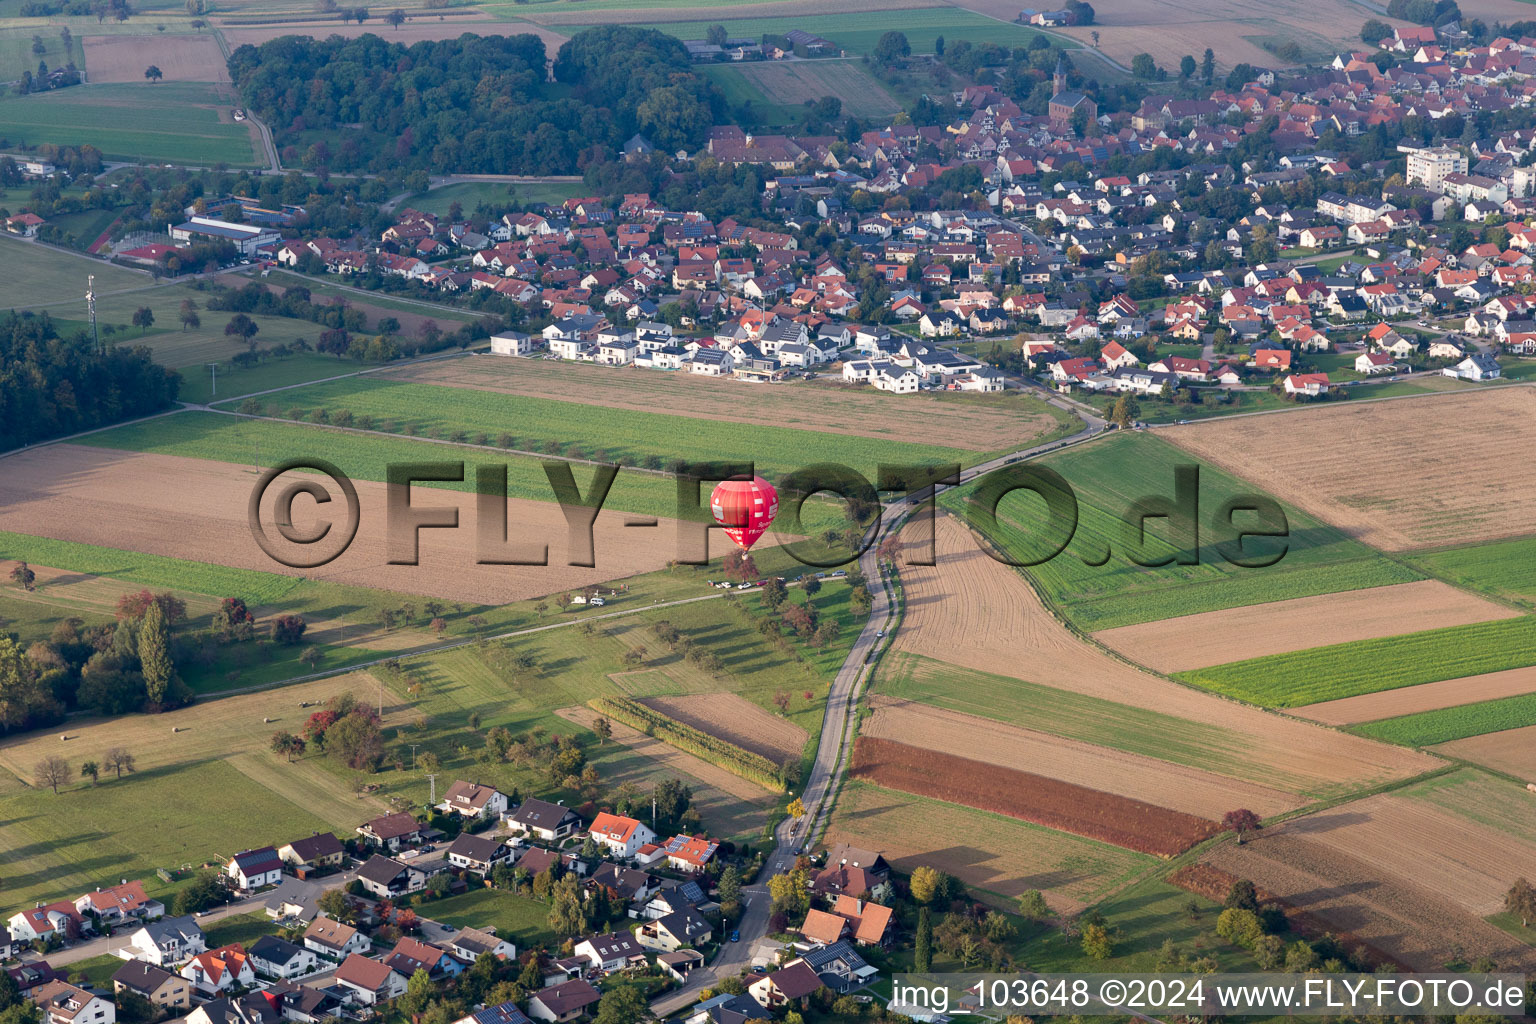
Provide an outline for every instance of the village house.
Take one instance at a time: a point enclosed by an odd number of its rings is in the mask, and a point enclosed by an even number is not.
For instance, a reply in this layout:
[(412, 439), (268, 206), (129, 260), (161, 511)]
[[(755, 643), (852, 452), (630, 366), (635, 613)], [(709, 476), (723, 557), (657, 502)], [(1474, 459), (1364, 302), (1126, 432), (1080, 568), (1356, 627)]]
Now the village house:
[(641, 846), (654, 842), (657, 837), (651, 829), (636, 819), (612, 814), (607, 812), (599, 812), (589, 829), (589, 834), (593, 841), (606, 849), (613, 855), (622, 859), (630, 859), (636, 854)]
[(113, 1002), (101, 995), (62, 980), (53, 980), (29, 992), (29, 997), (42, 1011), (42, 1024), (115, 1024), (116, 1008)]
[(664, 847), (668, 864), (672, 867), (684, 872), (695, 873), (704, 871), (718, 848), (718, 843), (701, 836), (677, 835), (668, 840)]
[(147, 1000), (152, 1006), (165, 1008), (171, 1011), (185, 1010), (191, 1006), (191, 984), (178, 974), (141, 959), (130, 959), (112, 975), (113, 993), (118, 994), (128, 990)]
[(352, 954), (367, 953), (371, 947), (371, 939), (352, 925), (323, 917), (317, 917), (303, 933), (303, 942), (306, 947), (334, 960), (341, 960)]
[(365, 890), (377, 898), (388, 899), (417, 892), (424, 888), (427, 875), (425, 871), (411, 864), (407, 864), (376, 853), (357, 872), (357, 879)]
[(748, 994), (765, 1009), (772, 1009), (799, 1004), (823, 986), (821, 979), (815, 970), (803, 959), (796, 959), (786, 966), (772, 972), (748, 984)]
[(345, 1000), (354, 1004), (370, 1007), (397, 997), (406, 991), (408, 979), (384, 963), (354, 953), (349, 955), (335, 971), (334, 982), (346, 991)]
[(434, 944), (415, 938), (407, 936), (399, 939), (392, 951), (382, 957), (382, 962), (404, 977), (409, 978), (419, 970), (424, 970), (435, 979), (458, 976), (467, 966), (446, 950)]
[(557, 842), (575, 834), (582, 826), (582, 818), (569, 808), (531, 797), (517, 808), (506, 815), (505, 822), (513, 832), (530, 834), (547, 842)]
[(507, 962), (516, 958), (516, 949), (513, 943), (494, 934), (494, 929), (483, 930), (469, 927), (465, 927), (449, 935), (445, 940), (452, 954), (471, 964), (483, 955), (489, 954)]
[(190, 982), (197, 992), (211, 996), (226, 992), (237, 987), (248, 988), (255, 984), (256, 978), (252, 964), (242, 945), (234, 943), (196, 955), (178, 972)]
[(634, 932), (636, 940), (647, 949), (670, 952), (709, 942), (713, 934), (710, 922), (691, 905), (640, 925)]
[(1441, 371), (1444, 375), (1472, 381), (1483, 381), (1501, 378), (1501, 369), (1495, 357), (1481, 353), (1477, 353), (1469, 356), (1453, 366), (1446, 367)]
[(277, 853), (280, 860), (291, 868), (311, 870), (340, 867), (345, 859), (345, 851), (339, 839), (331, 832), (317, 832), (308, 837), (292, 841), (278, 848)]
[(486, 877), (497, 865), (511, 862), (515, 855), (515, 848), (496, 837), (481, 836), (465, 832), (456, 837), (447, 849), (446, 858), (450, 865), (471, 871)]
[(459, 780), (450, 785), (443, 801), (435, 806), (445, 814), (453, 814), (465, 819), (499, 818), (508, 808), (508, 798), (493, 787), (485, 786), (476, 783)]
[(418, 845), (422, 840), (424, 826), (407, 812), (395, 812), (371, 820), (358, 827), (355, 831), (372, 845), (392, 851), (398, 851), (404, 846)]
[(285, 1018), (275, 1001), (268, 998), (264, 992), (257, 991), (234, 996), (226, 996), (211, 1000), (196, 1007), (185, 1018), (186, 1024), (279, 1024)]
[(274, 847), (267, 846), (258, 849), (239, 852), (225, 865), (225, 874), (235, 888), (244, 891), (251, 891), (281, 882), (283, 863)]
[(1392, 372), (1397, 368), (1391, 355), (1383, 352), (1365, 352), (1358, 355), (1353, 366), (1356, 372), (1368, 375)]
[(600, 998), (600, 993), (584, 979), (575, 978), (536, 992), (528, 1000), (528, 1015), (535, 1019), (558, 1024), (575, 1019)]
[(128, 946), (135, 957), (161, 967), (175, 965), (208, 949), (203, 932), (191, 916), (162, 918), (145, 924), (130, 936)]
[(321, 963), (315, 951), (270, 935), (262, 935), (247, 951), (255, 973), (266, 977), (290, 979), (303, 976), (317, 970)]
[(592, 969), (608, 974), (635, 967), (643, 967), (647, 962), (646, 952), (633, 934), (626, 930), (587, 937), (575, 945), (573, 955), (586, 960)]
[(1284, 377), (1283, 387), (1286, 394), (1308, 397), (1318, 397), (1327, 393), (1331, 387), (1327, 373), (1314, 373), (1310, 374), (1294, 374)]
[(468, 1016), (457, 1020), (452, 1024), (531, 1024), (530, 1019), (511, 1001), (481, 1008)]
[(38, 939), (46, 941), (57, 939), (61, 941), (76, 938), (92, 930), (91, 922), (70, 901), (60, 901), (21, 911), (11, 917), (7, 923), (9, 933), (14, 941), (27, 942)]
[(113, 887), (99, 888), (76, 899), (75, 906), (81, 914), (95, 914), (105, 922), (116, 924), (132, 919), (151, 920), (163, 917), (165, 906), (160, 902), (147, 897), (141, 881), (129, 881)]

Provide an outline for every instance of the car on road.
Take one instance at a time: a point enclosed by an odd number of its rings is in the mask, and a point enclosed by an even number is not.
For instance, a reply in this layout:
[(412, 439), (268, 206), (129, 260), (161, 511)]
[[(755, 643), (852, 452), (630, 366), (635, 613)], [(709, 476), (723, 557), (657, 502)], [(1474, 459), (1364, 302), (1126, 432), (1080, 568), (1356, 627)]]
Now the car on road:
[(733, 930), (730, 934), (730, 942), (740, 942), (740, 935), (739, 930)]
[(441, 930), (445, 933), (451, 933), (456, 931), (456, 927), (451, 924), (443, 923), (441, 926)]
[(737, 584), (736, 589), (739, 591), (752, 589), (753, 584), (748, 582), (745, 582)]
[(884, 630), (877, 630), (876, 634), (877, 638), (882, 638), (886, 635)]

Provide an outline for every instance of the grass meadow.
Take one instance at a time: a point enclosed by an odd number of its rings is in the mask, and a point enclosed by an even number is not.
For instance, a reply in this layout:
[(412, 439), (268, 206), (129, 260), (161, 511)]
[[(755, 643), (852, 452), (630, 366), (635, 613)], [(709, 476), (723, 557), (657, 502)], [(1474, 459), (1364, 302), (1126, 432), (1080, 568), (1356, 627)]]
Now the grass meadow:
[(0, 134), (13, 146), (52, 143), (62, 145), (94, 144), (107, 159), (205, 165), (224, 163), (236, 166), (251, 166), (257, 163), (248, 129), (242, 124), (221, 122), (214, 106), (229, 104), (228, 87), (164, 82), (157, 84), (89, 84), (39, 94), (0, 96)]
[(509, 184), (494, 182), (468, 182), (454, 184), (409, 196), (398, 204), (399, 208), (410, 207), (442, 217), (446, 217), (452, 204), (458, 202), (466, 215), (472, 215), (481, 204), (495, 209), (516, 205), (526, 206), (539, 203), (558, 204), (587, 193), (590, 189), (581, 181), (568, 182), (537, 182)]
[[(831, 40), (855, 57), (872, 53), (881, 35), (893, 29), (904, 32), (914, 53), (933, 53), (935, 39), (942, 35), (948, 44), (963, 40), (976, 44), (989, 42), (1012, 47), (1024, 47), (1042, 33), (1028, 27), (1001, 21), (962, 9), (943, 7), (783, 17), (729, 18), (729, 8), (715, 15), (714, 20), (657, 22), (644, 25), (683, 39), (704, 39), (710, 24), (724, 24), (732, 37), (757, 39), (766, 34), (781, 34), (797, 28)], [(1068, 38), (1051, 36), (1053, 44), (1070, 48), (1076, 45)], [(575, 27), (561, 27), (561, 31), (576, 31)]]
[[(1290, 707), (1536, 664), (1536, 618), (1522, 617), (1307, 649), (1176, 674), (1177, 679), (1215, 692), (1265, 706)], [(1453, 708), (1408, 717), (1417, 718), (1450, 715), (1452, 719), (1470, 714), (1467, 708)], [(1409, 726), (1398, 726), (1399, 735), (1411, 735)], [(1489, 729), (1479, 728), (1459, 735), (1472, 735)], [(1530, 696), (1504, 699), (1525, 702)]]
[[(1243, 568), (1227, 563), (1216, 544), (1230, 539), (1231, 529), (1217, 524), (1217, 515), (1227, 499), (1257, 491), (1243, 481), (1209, 465), (1200, 465), (1198, 565), (1142, 566), (1130, 560), (1130, 552), (1147, 561), (1173, 558), (1179, 551), (1166, 519), (1148, 519), (1145, 542), (1139, 541), (1127, 516), (1134, 503), (1147, 496), (1173, 496), (1175, 467), (1192, 463), (1192, 457), (1148, 433), (1124, 433), (1046, 457), (1036, 463), (1057, 471), (1075, 491), (1078, 511), (1077, 529), (1061, 554), (1027, 570), (1052, 603), (1084, 630), (1091, 631), (1213, 610), (1410, 581), (1421, 576), (1294, 508), (1285, 508), (1288, 528), (1283, 557), (1266, 568)], [(1040, 543), (1050, 522), (1041, 499), (1022, 490), (1004, 498), (998, 508), (998, 527), (989, 532), (994, 543), (1019, 558), (1040, 558), (1049, 550)], [(1244, 542), (1248, 557), (1279, 552), (1276, 539), (1257, 537)], [(970, 487), (946, 495), (947, 506), (964, 516)], [(1239, 514), (1235, 523), (1245, 526), (1254, 521)]]
[(1411, 560), (1428, 573), (1461, 587), (1519, 603), (1529, 608), (1536, 607), (1536, 538), (1523, 538), (1412, 554)]

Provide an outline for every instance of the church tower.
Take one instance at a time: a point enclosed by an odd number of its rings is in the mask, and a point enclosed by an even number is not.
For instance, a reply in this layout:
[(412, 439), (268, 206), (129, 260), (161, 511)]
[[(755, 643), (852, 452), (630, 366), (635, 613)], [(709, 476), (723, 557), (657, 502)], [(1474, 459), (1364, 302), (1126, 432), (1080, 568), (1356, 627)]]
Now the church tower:
[(1067, 91), (1067, 70), (1063, 54), (1058, 56), (1058, 61), (1053, 76), (1053, 96), (1060, 95)]

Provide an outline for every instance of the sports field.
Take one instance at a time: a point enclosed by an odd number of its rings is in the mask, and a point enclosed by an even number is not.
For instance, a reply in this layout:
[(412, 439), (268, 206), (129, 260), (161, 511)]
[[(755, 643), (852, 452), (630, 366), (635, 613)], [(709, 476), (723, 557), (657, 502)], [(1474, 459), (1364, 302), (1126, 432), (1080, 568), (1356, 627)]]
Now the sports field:
[(179, 163), (197, 166), (224, 163), (246, 167), (256, 163), (249, 130), (220, 114), (233, 101), (226, 87), (168, 82), (156, 84), (89, 84), (40, 94), (0, 97), (0, 132), (14, 144), (32, 146), (47, 142), (63, 145), (93, 144), (109, 159)]

